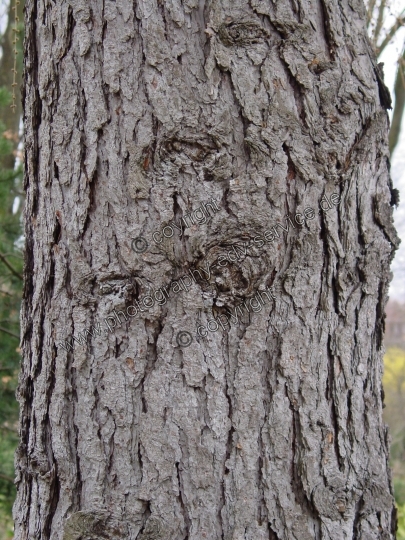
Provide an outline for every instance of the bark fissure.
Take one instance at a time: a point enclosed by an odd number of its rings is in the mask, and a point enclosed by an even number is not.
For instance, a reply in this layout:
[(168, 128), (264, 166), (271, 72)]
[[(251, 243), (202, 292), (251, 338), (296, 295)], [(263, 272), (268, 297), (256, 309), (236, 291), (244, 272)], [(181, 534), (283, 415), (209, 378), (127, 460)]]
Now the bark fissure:
[[(389, 280), (389, 265), (398, 242), (392, 223), (392, 201), (397, 201), (389, 175), (385, 89), (363, 27), (364, 11), (358, 2), (233, 1), (103, 2), (75, 0), (48, 4), (26, 0), (26, 62), (24, 103), (26, 124), (26, 258), (22, 317), (21, 442), (17, 456), (16, 540), (40, 537), (56, 540), (77, 540), (82, 537), (139, 540), (268, 540), (346, 540), (352, 537), (379, 540), (379, 527), (393, 539), (393, 498), (388, 469), (388, 445), (381, 421), (381, 375), (383, 314)], [(142, 236), (147, 250), (138, 253), (132, 241)], [(93, 330), (108, 320), (112, 332)], [(188, 347), (178, 339), (186, 332), (192, 337)], [(264, 290), (272, 286), (276, 296), (266, 298)], [(207, 210), (208, 201), (215, 201), (219, 209)], [(180, 231), (176, 226), (188, 216), (189, 222)]]

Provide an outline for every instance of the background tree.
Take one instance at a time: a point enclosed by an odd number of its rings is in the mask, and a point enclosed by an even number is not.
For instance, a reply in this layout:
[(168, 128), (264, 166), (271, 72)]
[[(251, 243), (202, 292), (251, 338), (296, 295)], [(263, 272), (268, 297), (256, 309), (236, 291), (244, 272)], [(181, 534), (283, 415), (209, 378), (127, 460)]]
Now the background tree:
[[(12, 521), (5, 516), (11, 517), (11, 506), (15, 497), (14, 480), (14, 453), (17, 442), (17, 431), (18, 409), (15, 397), (15, 391), (20, 361), (19, 348), (19, 319), (22, 285), (22, 269), (23, 265), (22, 252), (18, 245), (18, 240), (21, 235), (21, 212), (14, 207), (16, 197), (22, 187), (22, 172), (20, 167), (15, 170), (0, 168), (0, 434), (1, 438), (0, 447), (0, 522), (0, 532), (4, 539), (6, 533), (1, 527), (6, 522), (10, 531)], [(0, 124), (0, 156), (7, 158), (13, 151), (9, 140), (1, 136), (4, 132), (4, 125)], [(0, 110), (10, 105), (11, 95), (3, 88), (0, 92)]]
[[(386, 0), (369, 0), (367, 3), (367, 24), (372, 43), (374, 47), (377, 58), (379, 58), (399, 30), (405, 23), (405, 9), (402, 5), (397, 14), (393, 13), (392, 1)], [(405, 104), (405, 41), (398, 59), (398, 63), (394, 89), (395, 102), (389, 138), (389, 147), (392, 154), (398, 142), (402, 121)], [(389, 15), (394, 16), (395, 20), (389, 27), (385, 20)]]
[[(0, 162), (2, 167), (9, 170), (14, 170), (16, 157), (15, 152), (20, 142), (20, 138), (19, 133), (22, 114), (22, 108), (20, 88), (21, 82), (22, 62), (23, 18), (24, 0), (11, 0), (6, 7), (6, 14), (7, 24), (4, 32), (0, 37), (0, 46), (2, 54), (0, 60), (0, 88), (2, 88), (2, 99), (1, 120), (4, 129), (2, 133), (3, 137), (9, 141), (8, 149), (2, 153)], [(13, 94), (13, 83), (17, 84), (14, 88), (15, 100), (10, 102), (6, 95)], [(17, 74), (14, 74), (15, 59), (17, 60), (16, 65)]]
[[(304, 1), (176, 2), (58, 2), (46, 4), (26, 1), (25, 94), (25, 185), (27, 190), (25, 283), (22, 312), (23, 364), (19, 387), (21, 440), (17, 455), (16, 540), (30, 538), (75, 540), (82, 538), (190, 539), (394, 539), (395, 512), (388, 468), (387, 434), (382, 419), (381, 385), (383, 318), (393, 253), (399, 242), (392, 224), (392, 206), (397, 200), (388, 172), (388, 93), (367, 36), (363, 2), (323, 0), (322, 5)], [(99, 321), (139, 301), (179, 277), (193, 267), (204, 268), (208, 277), (192, 284), (187, 292), (169, 295), (169, 299), (117, 324), (114, 333), (95, 332)], [(277, 299), (225, 330), (197, 338), (196, 330), (272, 285)], [(172, 235), (154, 246), (151, 235), (173, 221), (177, 223), (213, 197), (221, 209), (206, 223), (186, 227), (181, 237)], [(212, 266), (236, 242), (245, 253), (242, 261)], [(147, 237), (150, 249), (141, 254), (131, 250), (133, 238)], [(177, 338), (183, 330), (195, 336), (192, 345), (182, 349)], [(287, 229), (271, 241), (265, 231), (277, 223)], [(93, 325), (86, 344), (81, 337)], [(339, 206), (327, 203), (336, 194)], [(62, 346), (69, 334), (77, 338)], [(259, 240), (246, 248), (247, 238)]]
[[(15, 44), (15, 16), (12, 3), (8, 8), (8, 23), (0, 41), (2, 55), (0, 59), (0, 536), (2, 540), (13, 536), (11, 508), (15, 498), (14, 476), (14, 454), (18, 439), (17, 425), (18, 417), (18, 408), (15, 396), (20, 359), (19, 348), (19, 316), (22, 287), (21, 213), (24, 195), (22, 191), (22, 169), (18, 162), (18, 148), (20, 141), (19, 127), (22, 109), (19, 88), (21, 81), (21, 62), (22, 5), (17, 6), (17, 15), (21, 21), (19, 25), (20, 41)], [(12, 109), (12, 92), (14, 60), (14, 50), (18, 51), (17, 64), (18, 70), (15, 105)]]

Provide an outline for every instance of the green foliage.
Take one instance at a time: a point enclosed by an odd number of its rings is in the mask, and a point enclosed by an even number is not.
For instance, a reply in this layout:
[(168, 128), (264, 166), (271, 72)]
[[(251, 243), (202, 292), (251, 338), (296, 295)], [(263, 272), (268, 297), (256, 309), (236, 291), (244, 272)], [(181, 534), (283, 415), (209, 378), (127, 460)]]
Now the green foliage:
[[(0, 119), (0, 135), (1, 133), (0, 142), (0, 158), (7, 155), (11, 153), (13, 149), (12, 143), (4, 136), (4, 132), (6, 132), (6, 128), (3, 122), (2, 123)], [(0, 87), (0, 108), (4, 109), (7, 105), (8, 107), (11, 102), (11, 94), (5, 87)], [(7, 173), (7, 171), (1, 170), (2, 175)]]
[[(21, 235), (21, 216), (22, 198), (20, 193), (22, 181), (22, 166), (13, 170), (0, 167), (0, 537), (4, 539), (13, 538), (11, 513), (12, 505), (15, 498), (14, 473), (14, 454), (18, 441), (17, 431), (18, 409), (15, 394), (20, 357), (19, 352), (19, 328), (19, 315), (22, 284), (21, 278), (23, 262), (21, 250), (17, 247), (17, 242)], [(6, 130), (5, 125), (0, 120), (0, 161), (15, 151), (17, 141), (14, 135)], [(7, 89), (0, 87), (0, 112), (10, 105), (11, 95)], [(19, 211), (12, 210), (17, 196), (21, 198)]]
[(384, 358), (384, 373), (383, 382), (385, 387), (399, 396), (405, 396), (405, 351), (398, 347), (389, 347)]
[(400, 505), (405, 505), (405, 478), (395, 477), (393, 481), (394, 485), (394, 488), (395, 498), (399, 506)]
[(384, 368), (383, 385), (385, 393), (385, 401), (384, 418), (389, 426), (392, 441), (390, 450), (391, 464), (393, 471), (394, 494), (398, 510), (398, 525), (397, 540), (405, 540), (405, 419), (404, 415), (405, 405), (405, 350), (398, 347), (389, 347), (384, 358)]
[[(14, 478), (14, 469), (13, 462), (15, 449), (18, 441), (17, 434), (10, 431), (8, 434), (2, 433), (0, 440), (0, 451), (1, 461), (0, 465), (1, 469), (0, 484), (0, 536), (2, 540), (8, 539), (13, 537), (13, 525), (11, 517), (12, 505), (16, 495), (14, 483), (10, 482), (10, 478)], [(2, 431), (4, 432), (4, 426)]]
[[(19, 317), (22, 288), (23, 254), (21, 247), (23, 243), (21, 217), (24, 200), (22, 189), (22, 151), (18, 129), (21, 117), (20, 97), (18, 87), (21, 81), (22, 63), (22, 47), (24, 31), (22, 19), (24, 0), (17, 2), (10, 2), (7, 6), (7, 23), (4, 27), (4, 34), (0, 36), (0, 81), (0, 261), (0, 540), (7, 540), (13, 538), (13, 524), (11, 514), (12, 506), (15, 498), (14, 473), (14, 454), (18, 441), (18, 406), (15, 395), (20, 362), (19, 335)], [(18, 85), (15, 89), (17, 108), (11, 108), (13, 89), (13, 79)], [(14, 19), (18, 12), (19, 21), (17, 37), (14, 33)], [(17, 56), (14, 64), (14, 42), (17, 38), (16, 47)], [(11, 69), (13, 63), (18, 71), (15, 77)]]
[(11, 93), (7, 88), (1, 87), (0, 88), (0, 106), (3, 107), (8, 106), (10, 105), (12, 100)]
[(398, 525), (397, 536), (397, 540), (405, 540), (405, 502), (404, 504), (398, 507)]

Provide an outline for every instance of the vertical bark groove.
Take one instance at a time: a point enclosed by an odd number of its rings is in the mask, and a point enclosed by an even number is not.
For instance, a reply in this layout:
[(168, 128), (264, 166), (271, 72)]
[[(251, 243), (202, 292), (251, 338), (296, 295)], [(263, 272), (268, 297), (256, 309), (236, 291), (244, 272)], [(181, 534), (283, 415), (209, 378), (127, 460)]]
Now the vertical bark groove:
[[(394, 539), (395, 520), (386, 435), (381, 416), (382, 332), (390, 263), (399, 241), (392, 224), (393, 191), (389, 174), (386, 107), (389, 101), (367, 40), (363, 5), (359, 1), (219, 0), (59, 1), (26, 0), (25, 84), (26, 166), (26, 257), (22, 328), (23, 361), (19, 387), (21, 444), (16, 455), (18, 496), (15, 506), (15, 540), (78, 540), (82, 538), (146, 540), (305, 540)], [(214, 199), (220, 210), (199, 219), (204, 204)], [(164, 287), (170, 290), (165, 301), (144, 302)], [(214, 331), (208, 326), (227, 313), (234, 317)], [(137, 254), (132, 241), (143, 236), (148, 250)], [(178, 345), (181, 331), (193, 336), (189, 347)], [(188, 272), (190, 284), (180, 292), (174, 288)], [(136, 316), (112, 316), (138, 304)], [(187, 218), (191, 221), (180, 232), (171, 226)], [(275, 298), (264, 296), (265, 287), (273, 287)], [(198, 269), (202, 278), (193, 280), (189, 272)]]

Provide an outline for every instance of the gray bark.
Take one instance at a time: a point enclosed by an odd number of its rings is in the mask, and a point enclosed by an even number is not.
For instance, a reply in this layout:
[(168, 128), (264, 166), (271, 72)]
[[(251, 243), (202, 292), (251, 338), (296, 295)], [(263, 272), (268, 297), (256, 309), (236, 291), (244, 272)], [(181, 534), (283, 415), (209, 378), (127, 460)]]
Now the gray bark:
[[(37, 539), (239, 540), (394, 539), (395, 513), (388, 463), (388, 434), (382, 419), (382, 341), (390, 262), (399, 242), (392, 224), (392, 188), (389, 173), (387, 94), (367, 37), (362, 1), (234, 0), (43, 1), (27, 0), (25, 53), (26, 257), (22, 328), (23, 363), (18, 394), (21, 405), (21, 443), (16, 455), (18, 496), (15, 505), (16, 540)], [(92, 325), (197, 267), (211, 265), (235, 243), (241, 244), (310, 206), (316, 216), (260, 248), (252, 243), (245, 258), (211, 272), (209, 283), (202, 281), (101, 336), (89, 337), (86, 345), (74, 341), (71, 352), (59, 346), (69, 335), (77, 336)], [(240, 323), (199, 338), (195, 329), (271, 285), (276, 297)], [(204, 224), (192, 226), (157, 245), (150, 240), (153, 232), (195, 210), (213, 197), (220, 209)], [(321, 198), (337, 193), (340, 204), (319, 213)], [(145, 253), (134, 253), (130, 242), (141, 235), (150, 243)], [(190, 331), (194, 342), (187, 348), (177, 346), (179, 331)]]

